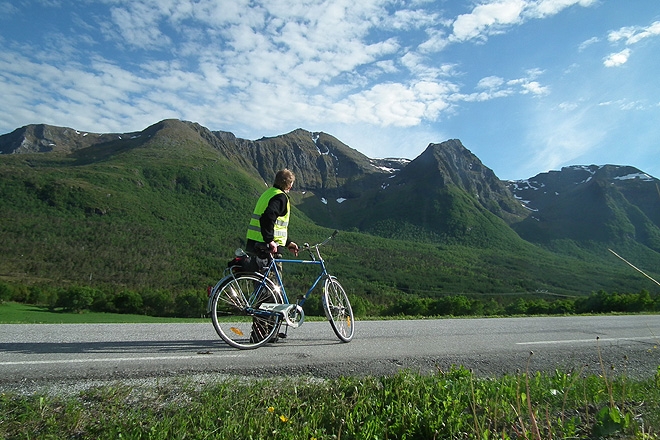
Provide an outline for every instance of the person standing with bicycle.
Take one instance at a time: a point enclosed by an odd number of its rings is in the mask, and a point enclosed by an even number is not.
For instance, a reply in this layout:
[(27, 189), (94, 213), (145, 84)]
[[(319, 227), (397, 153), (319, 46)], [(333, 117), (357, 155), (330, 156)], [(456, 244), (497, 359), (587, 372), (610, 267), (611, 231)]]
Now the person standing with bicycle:
[(276, 173), (273, 186), (265, 191), (260, 197), (256, 204), (248, 226), (247, 233), (246, 251), (250, 253), (259, 254), (258, 243), (265, 244), (271, 254), (281, 253), (279, 247), (285, 247), (298, 256), (299, 246), (288, 238), (288, 229), (290, 214), (290, 202), (288, 194), (292, 187), (295, 180), (295, 174), (290, 169), (283, 169)]
[[(295, 175), (291, 170), (283, 169), (276, 173), (273, 186), (268, 189), (261, 195), (256, 204), (248, 226), (246, 240), (246, 251), (261, 258), (266, 249), (274, 256), (280, 253), (280, 247), (286, 247), (297, 256), (299, 248), (297, 244), (288, 238), (288, 229), (290, 214), (290, 202), (288, 194), (295, 180)], [(256, 318), (253, 322), (250, 338), (250, 342), (257, 342), (272, 331), (273, 324)], [(276, 341), (278, 337), (274, 336), (272, 342)]]

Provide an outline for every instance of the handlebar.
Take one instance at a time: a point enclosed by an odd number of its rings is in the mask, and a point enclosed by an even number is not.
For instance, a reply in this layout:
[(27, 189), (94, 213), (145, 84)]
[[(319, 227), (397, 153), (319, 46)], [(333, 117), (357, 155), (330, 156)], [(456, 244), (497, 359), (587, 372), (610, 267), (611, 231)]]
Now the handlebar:
[(317, 248), (326, 244), (330, 241), (335, 238), (338, 233), (338, 230), (335, 230), (330, 237), (329, 237), (322, 242), (314, 245), (311, 245), (310, 247), (309, 243), (304, 243), (302, 247), (302, 250), (310, 250), (313, 248)]
[[(335, 238), (339, 231), (335, 230), (331, 235), (323, 241), (314, 245), (310, 245), (309, 243), (304, 243), (301, 250), (306, 250), (310, 252), (310, 256), (315, 260), (316, 259), (314, 253), (311, 251), (315, 250), (320, 260), (319, 250), (317, 249), (321, 246), (325, 245), (333, 239)], [(255, 249), (264, 253), (268, 253), (272, 258), (273, 254), (267, 244), (259, 242), (255, 244)]]

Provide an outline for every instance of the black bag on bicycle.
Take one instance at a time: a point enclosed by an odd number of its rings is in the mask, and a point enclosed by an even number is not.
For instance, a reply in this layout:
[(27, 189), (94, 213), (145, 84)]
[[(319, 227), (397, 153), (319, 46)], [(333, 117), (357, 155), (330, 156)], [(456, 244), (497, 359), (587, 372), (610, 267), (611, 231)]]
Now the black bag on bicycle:
[(228, 267), (238, 272), (263, 272), (268, 265), (268, 258), (260, 258), (254, 255), (242, 255), (236, 257), (228, 262)]

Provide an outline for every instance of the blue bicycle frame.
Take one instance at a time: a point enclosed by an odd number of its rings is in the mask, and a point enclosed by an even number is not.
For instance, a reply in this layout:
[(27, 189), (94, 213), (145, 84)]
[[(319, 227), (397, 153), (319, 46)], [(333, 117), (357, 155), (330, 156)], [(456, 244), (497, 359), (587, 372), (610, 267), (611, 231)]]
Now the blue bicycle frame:
[[(286, 293), (280, 272), (277, 265), (278, 263), (289, 264), (317, 265), (321, 266), (321, 271), (311, 286), (306, 293), (306, 294), (301, 297), (298, 303), (299, 305), (303, 305), (321, 280), (328, 276), (324, 261), (322, 260), (297, 260), (274, 258), (269, 265), (267, 270), (264, 274), (265, 278), (269, 278), (269, 274), (273, 273), (277, 282), (274, 284), (282, 290), (280, 292), (283, 298), (283, 301), (286, 305), (291, 303)], [(263, 284), (258, 287), (264, 286)]]

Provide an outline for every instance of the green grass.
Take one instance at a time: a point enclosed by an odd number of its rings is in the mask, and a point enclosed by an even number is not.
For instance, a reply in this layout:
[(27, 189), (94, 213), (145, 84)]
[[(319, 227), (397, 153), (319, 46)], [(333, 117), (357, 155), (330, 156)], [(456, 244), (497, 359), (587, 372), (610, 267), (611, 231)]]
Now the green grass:
[(86, 323), (157, 323), (180, 322), (207, 322), (208, 319), (152, 317), (153, 316), (140, 315), (105, 313), (90, 312), (76, 313), (67, 313), (59, 311), (52, 311), (45, 307), (41, 307), (32, 305), (9, 302), (7, 303), (0, 303), (0, 324), (54, 324), (65, 323), (69, 324)]
[(427, 376), (405, 371), (387, 377), (346, 377), (328, 380), (297, 378), (262, 379), (224, 379), (205, 384), (180, 379), (151, 386), (134, 386), (120, 383), (85, 389), (74, 395), (46, 392), (27, 395), (10, 392), (0, 394), (0, 437), (11, 439), (45, 438), (152, 439), (190, 438), (257, 439), (483, 439), (620, 438), (657, 439), (660, 432), (660, 370), (656, 378), (640, 381), (559, 372), (509, 375), (498, 378), (478, 378), (464, 368), (455, 368)]

